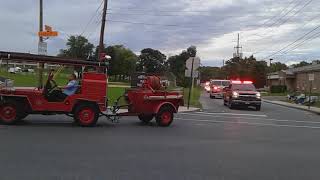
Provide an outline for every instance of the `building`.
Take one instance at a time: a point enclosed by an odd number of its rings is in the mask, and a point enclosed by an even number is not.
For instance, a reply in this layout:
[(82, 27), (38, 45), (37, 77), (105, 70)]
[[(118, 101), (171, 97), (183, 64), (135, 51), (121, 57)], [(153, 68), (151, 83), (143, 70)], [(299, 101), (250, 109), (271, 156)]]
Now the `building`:
[[(320, 64), (312, 64), (314, 65), (310, 65), (297, 68), (292, 68), (287, 70), (283, 70), (281, 71), (268, 74), (267, 80), (267, 84), (269, 87), (273, 86), (282, 85), (286, 86), (288, 91), (293, 92), (297, 91), (300, 92), (305, 92), (310, 90), (311, 85), (312, 83), (312, 91), (318, 93), (320, 93)], [(309, 79), (309, 75), (314, 76), (314, 81), (310, 82)]]

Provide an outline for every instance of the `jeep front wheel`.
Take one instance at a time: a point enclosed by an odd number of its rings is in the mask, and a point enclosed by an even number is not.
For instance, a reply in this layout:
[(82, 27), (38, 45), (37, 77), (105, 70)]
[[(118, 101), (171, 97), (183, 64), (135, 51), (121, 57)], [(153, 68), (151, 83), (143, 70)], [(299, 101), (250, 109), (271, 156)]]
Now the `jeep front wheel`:
[(0, 119), (2, 123), (9, 125), (14, 124), (19, 120), (18, 115), (17, 105), (14, 103), (6, 103), (2, 105), (1, 104), (0, 111)]

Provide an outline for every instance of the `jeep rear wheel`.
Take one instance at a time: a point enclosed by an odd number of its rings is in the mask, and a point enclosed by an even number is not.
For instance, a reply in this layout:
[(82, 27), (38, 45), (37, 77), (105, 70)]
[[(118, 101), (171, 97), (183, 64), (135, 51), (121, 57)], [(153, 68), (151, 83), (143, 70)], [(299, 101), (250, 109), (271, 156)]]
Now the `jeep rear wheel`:
[(74, 117), (76, 122), (77, 123), (81, 126), (86, 127), (91, 127), (95, 126), (97, 122), (99, 117), (99, 113), (97, 108), (95, 106), (91, 105), (80, 105), (75, 111)]
[(154, 115), (150, 114), (152, 115), (143, 114), (141, 114), (137, 117), (144, 123), (149, 123), (154, 117)]
[(171, 107), (165, 106), (164, 108), (163, 106), (157, 114), (156, 117), (156, 121), (159, 126), (166, 127), (170, 126), (173, 121), (174, 115), (174, 111)]

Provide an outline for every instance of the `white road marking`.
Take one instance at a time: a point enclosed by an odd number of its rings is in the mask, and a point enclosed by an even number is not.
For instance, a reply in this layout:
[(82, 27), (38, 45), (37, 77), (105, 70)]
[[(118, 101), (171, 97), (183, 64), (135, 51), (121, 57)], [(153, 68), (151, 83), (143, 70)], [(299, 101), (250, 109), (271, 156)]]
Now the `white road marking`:
[[(294, 120), (287, 120), (279, 119), (263, 118), (264, 119), (260, 118), (256, 117), (257, 118), (251, 117), (240, 117), (243, 118), (245, 120), (254, 120), (269, 121), (280, 122), (284, 122), (301, 123), (305, 123), (316, 124), (320, 124), (320, 121), (310, 121)], [(202, 114), (196, 113), (198, 114), (186, 114), (189, 115), (199, 116), (210, 117), (219, 117), (230, 118), (234, 118), (236, 117), (220, 116), (214, 115)]]
[(224, 115), (239, 116), (245, 116), (260, 117), (267, 117), (267, 115), (252, 114), (248, 114), (232, 113), (215, 113), (199, 112), (195, 112), (193, 113), (180, 113), (183, 114), (188, 114), (186, 115), (193, 114), (201, 114), (216, 115)]
[(264, 126), (281, 127), (298, 128), (303, 128), (316, 129), (320, 129), (320, 126), (308, 126), (292, 125), (281, 125), (275, 124), (259, 123), (254, 123), (242, 121), (233, 122), (229, 121), (225, 121), (211, 120), (201, 120), (187, 119), (181, 118), (177, 118), (175, 119), (186, 121), (196, 121), (201, 122), (216, 123), (220, 123), (237, 124), (243, 124), (257, 126)]

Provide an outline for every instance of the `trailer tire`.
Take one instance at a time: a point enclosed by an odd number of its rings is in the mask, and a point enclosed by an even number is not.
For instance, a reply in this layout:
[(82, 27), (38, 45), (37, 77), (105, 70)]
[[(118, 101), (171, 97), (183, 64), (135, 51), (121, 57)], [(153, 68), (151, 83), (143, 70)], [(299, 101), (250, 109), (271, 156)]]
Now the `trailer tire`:
[(150, 114), (151, 115), (144, 114), (140, 114), (138, 117), (140, 120), (141, 121), (144, 123), (149, 123), (154, 117), (154, 115)]
[(17, 123), (21, 118), (20, 119), (19, 115), (21, 112), (19, 108), (19, 106), (17, 102), (15, 101), (8, 101), (1, 105), (0, 110), (0, 119), (3, 124), (10, 125)]
[(89, 104), (80, 104), (75, 110), (74, 116), (75, 122), (79, 125), (83, 127), (94, 127), (96, 124), (98, 120), (99, 116), (99, 112), (97, 108), (93, 105)]
[(174, 109), (172, 107), (168, 106), (163, 106), (165, 107), (161, 107), (159, 111), (156, 115), (156, 123), (159, 125), (157, 126), (166, 127), (170, 126), (173, 121), (174, 115)]

